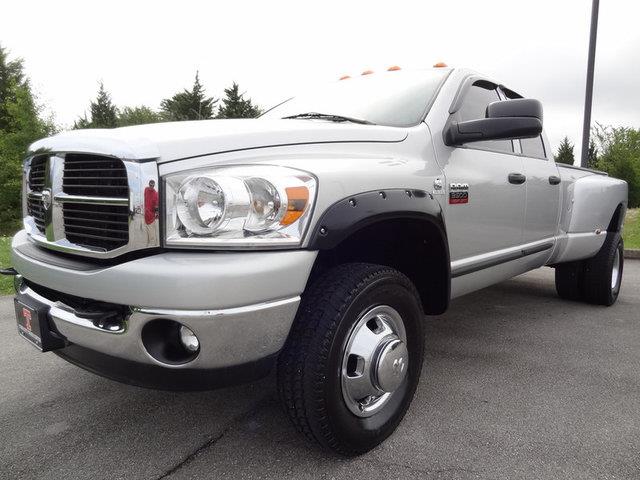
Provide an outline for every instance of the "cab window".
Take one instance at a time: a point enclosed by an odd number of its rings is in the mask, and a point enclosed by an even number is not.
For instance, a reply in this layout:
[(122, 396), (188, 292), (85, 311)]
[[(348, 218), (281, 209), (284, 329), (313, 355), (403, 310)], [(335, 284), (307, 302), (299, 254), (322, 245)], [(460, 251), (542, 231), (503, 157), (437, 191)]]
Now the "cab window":
[[(487, 82), (477, 82), (471, 86), (466, 94), (460, 109), (454, 115), (454, 119), (459, 122), (481, 119), (486, 117), (486, 110), (488, 105), (493, 102), (500, 100), (497, 90)], [(475, 142), (465, 145), (470, 148), (503, 152), (513, 153), (513, 148), (511, 140), (490, 140)]]
[(531, 157), (546, 159), (546, 154), (543, 142), (541, 136), (534, 137), (536, 138), (522, 139), (520, 141), (522, 154), (526, 156)]

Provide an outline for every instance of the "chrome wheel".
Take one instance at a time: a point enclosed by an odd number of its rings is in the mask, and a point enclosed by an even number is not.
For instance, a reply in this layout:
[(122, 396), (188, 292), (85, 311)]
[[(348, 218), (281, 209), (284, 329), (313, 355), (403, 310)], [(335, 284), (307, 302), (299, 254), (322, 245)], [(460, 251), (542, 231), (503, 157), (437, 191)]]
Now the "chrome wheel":
[(378, 412), (388, 401), (405, 379), (408, 368), (408, 354), (405, 328), (400, 314), (391, 306), (384, 305), (373, 308), (362, 315), (348, 336), (343, 352), (341, 376), (342, 392), (345, 403), (351, 412), (360, 417), (369, 417)]
[(618, 286), (619, 281), (620, 269), (620, 250), (616, 249), (613, 265), (611, 277), (611, 291), (615, 291)]

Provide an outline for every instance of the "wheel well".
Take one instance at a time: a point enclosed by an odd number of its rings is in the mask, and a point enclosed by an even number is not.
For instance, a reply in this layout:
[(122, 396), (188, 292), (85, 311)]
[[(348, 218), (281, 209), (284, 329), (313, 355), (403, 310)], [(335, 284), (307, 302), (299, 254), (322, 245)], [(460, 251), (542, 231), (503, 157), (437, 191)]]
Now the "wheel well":
[(337, 265), (352, 262), (365, 262), (390, 266), (405, 274), (414, 284), (419, 292), (424, 311), (428, 314), (441, 314), (447, 309), (450, 293), (450, 269), (448, 247), (445, 234), (436, 223), (425, 219), (405, 218), (383, 220), (364, 227), (353, 233), (333, 248), (320, 251), (312, 272), (312, 279), (327, 269)]
[(622, 213), (624, 209), (622, 204), (619, 204), (616, 209), (612, 217), (607, 230), (609, 232), (620, 232), (622, 227), (623, 220)]

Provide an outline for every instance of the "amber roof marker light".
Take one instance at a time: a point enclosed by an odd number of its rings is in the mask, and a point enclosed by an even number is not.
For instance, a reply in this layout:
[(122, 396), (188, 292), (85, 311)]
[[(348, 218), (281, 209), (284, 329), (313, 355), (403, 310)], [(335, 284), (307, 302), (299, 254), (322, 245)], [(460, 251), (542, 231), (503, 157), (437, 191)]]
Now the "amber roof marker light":
[(449, 66), (444, 62), (438, 62), (433, 65), (433, 68), (445, 68)]
[(344, 75), (340, 77), (339, 80), (344, 80), (349, 79), (352, 77), (349, 75)]
[(361, 75), (369, 75), (374, 73), (374, 71), (372, 70), (366, 70), (362, 72)]
[(395, 66), (391, 66), (386, 70), (390, 72), (393, 71), (397, 71), (401, 70), (401, 67), (394, 65)]

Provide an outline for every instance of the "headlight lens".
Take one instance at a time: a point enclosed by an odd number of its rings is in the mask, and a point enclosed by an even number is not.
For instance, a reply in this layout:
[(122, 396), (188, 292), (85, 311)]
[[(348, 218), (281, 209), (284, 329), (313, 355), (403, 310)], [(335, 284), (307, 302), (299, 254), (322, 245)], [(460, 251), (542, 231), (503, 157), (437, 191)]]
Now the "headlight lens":
[(278, 246), (290, 246), (300, 244), (309, 219), (315, 198), (316, 180), (308, 173), (289, 168), (276, 166), (237, 166), (212, 168), (165, 176), (166, 196), (166, 245), (241, 247)]
[(242, 181), (236, 178), (223, 177), (215, 179), (208, 176), (199, 176), (195, 175), (186, 179), (181, 186), (177, 194), (176, 209), (177, 217), (184, 227), (186, 232), (195, 235), (209, 235), (229, 227), (234, 228), (241, 227), (247, 212), (250, 200), (249, 194)]

